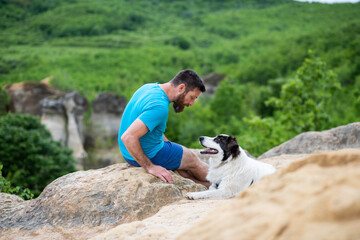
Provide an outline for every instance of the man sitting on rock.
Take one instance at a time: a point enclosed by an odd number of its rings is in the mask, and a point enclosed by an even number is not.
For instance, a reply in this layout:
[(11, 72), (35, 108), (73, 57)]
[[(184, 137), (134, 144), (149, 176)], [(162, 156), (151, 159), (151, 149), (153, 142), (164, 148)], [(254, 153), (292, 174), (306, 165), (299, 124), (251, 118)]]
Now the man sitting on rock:
[(163, 84), (155, 83), (146, 84), (138, 89), (127, 104), (122, 117), (118, 138), (120, 149), (125, 160), (131, 165), (144, 168), (149, 173), (159, 178), (164, 182), (173, 183), (173, 178), (168, 170), (177, 170), (184, 177), (189, 178), (208, 187), (209, 183), (206, 179), (208, 169), (208, 165), (200, 160), (192, 151), (185, 147), (170, 141), (164, 135), (168, 118), (169, 104), (173, 101), (173, 106), (176, 113), (182, 112), (185, 106), (192, 106), (201, 93), (205, 91), (205, 87), (201, 79), (196, 72), (189, 70), (182, 70), (173, 79), (168, 82)]

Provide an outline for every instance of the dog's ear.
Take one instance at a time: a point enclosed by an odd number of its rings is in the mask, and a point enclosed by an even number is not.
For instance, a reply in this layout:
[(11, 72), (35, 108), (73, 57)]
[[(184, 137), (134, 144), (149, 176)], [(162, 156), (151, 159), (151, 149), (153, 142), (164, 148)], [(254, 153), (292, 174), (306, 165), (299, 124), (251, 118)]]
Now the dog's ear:
[(231, 136), (230, 136), (228, 140), (227, 150), (228, 148), (228, 150), (231, 154), (233, 158), (235, 158), (239, 156), (240, 155), (240, 151), (239, 146), (235, 137)]

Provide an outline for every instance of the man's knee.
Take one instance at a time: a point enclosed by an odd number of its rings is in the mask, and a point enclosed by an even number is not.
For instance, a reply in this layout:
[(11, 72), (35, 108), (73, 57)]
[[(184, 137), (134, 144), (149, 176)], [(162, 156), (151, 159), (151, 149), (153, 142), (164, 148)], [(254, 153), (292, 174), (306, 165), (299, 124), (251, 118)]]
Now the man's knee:
[(183, 147), (183, 155), (180, 167), (178, 168), (181, 169), (188, 170), (190, 169), (197, 168), (201, 165), (201, 161), (195, 153), (189, 149), (185, 147)]

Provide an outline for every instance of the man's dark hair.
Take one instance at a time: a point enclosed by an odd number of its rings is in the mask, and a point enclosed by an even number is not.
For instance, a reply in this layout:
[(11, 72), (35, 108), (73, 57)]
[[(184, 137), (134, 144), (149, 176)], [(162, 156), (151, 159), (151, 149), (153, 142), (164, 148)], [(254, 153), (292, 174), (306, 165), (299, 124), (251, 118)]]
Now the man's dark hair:
[(183, 70), (178, 73), (170, 82), (173, 86), (177, 86), (181, 84), (185, 84), (186, 86), (186, 92), (192, 91), (197, 88), (202, 92), (204, 92), (207, 90), (206, 89), (201, 78), (199, 76), (195, 71), (187, 69), (188, 70)]

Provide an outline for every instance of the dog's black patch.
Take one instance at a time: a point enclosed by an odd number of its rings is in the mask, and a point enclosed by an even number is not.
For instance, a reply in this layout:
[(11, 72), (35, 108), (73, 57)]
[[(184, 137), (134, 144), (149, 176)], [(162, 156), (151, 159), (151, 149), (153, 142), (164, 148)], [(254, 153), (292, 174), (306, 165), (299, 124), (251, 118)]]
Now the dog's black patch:
[(222, 161), (226, 161), (231, 155), (233, 159), (234, 158), (238, 157), (240, 155), (240, 151), (239, 146), (235, 137), (231, 136), (219, 135), (214, 140), (215, 142), (219, 144), (222, 149), (224, 153), (224, 155)]
[(253, 184), (254, 180), (253, 178), (249, 186), (251, 186)]

